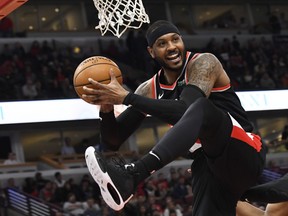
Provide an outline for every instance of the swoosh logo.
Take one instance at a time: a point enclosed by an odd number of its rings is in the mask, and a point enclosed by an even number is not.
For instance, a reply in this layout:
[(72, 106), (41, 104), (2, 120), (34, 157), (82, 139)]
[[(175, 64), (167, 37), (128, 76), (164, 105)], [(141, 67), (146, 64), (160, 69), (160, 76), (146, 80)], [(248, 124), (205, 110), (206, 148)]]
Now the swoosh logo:
[(164, 92), (161, 93), (163, 94), (159, 94), (158, 99), (160, 99), (164, 96)]

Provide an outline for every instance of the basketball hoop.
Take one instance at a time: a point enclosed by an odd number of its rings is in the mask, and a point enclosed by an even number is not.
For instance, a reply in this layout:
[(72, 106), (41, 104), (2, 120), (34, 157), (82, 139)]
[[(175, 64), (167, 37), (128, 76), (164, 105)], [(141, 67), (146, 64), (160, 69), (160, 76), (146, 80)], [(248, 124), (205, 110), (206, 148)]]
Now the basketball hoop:
[(102, 37), (108, 31), (112, 32), (112, 34), (120, 38), (122, 34), (126, 31), (127, 28), (131, 28), (138, 29), (142, 26), (143, 23), (150, 23), (149, 18), (145, 11), (145, 9), (143, 5), (142, 0), (93, 0), (95, 6), (99, 13), (98, 15), (99, 21), (100, 19), (98, 26), (94, 27), (97, 29), (100, 29)]

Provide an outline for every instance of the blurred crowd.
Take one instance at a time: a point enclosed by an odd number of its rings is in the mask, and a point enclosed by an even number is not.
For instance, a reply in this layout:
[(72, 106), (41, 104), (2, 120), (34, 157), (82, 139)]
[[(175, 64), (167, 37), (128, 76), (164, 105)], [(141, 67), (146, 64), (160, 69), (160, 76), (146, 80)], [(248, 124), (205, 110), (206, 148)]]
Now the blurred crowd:
[(211, 39), (204, 51), (211, 52), (217, 56), (218, 56), (231, 79), (233, 85), (236, 90), (261, 90), (284, 89), (288, 89), (288, 56), (287, 47), (288, 43), (278, 37), (274, 37), (273, 40), (268, 40), (264, 37), (257, 39), (253, 38), (249, 39), (241, 46), (236, 36), (233, 36), (232, 39), (224, 38), (221, 44), (215, 42), (215, 39)]
[[(2, 44), (0, 48), (0, 87), (1, 85), (0, 97), (1, 101), (22, 100), (53, 99), (76, 98), (77, 96), (73, 87), (73, 78), (74, 72), (78, 64), (86, 58), (96, 54), (93, 50), (89, 48), (89, 44), (85, 47), (81, 47), (77, 49), (71, 45), (60, 46), (56, 45), (55, 41), (44, 41), (40, 42), (36, 40), (31, 43), (29, 48), (24, 49), (23, 44), (20, 42)], [(202, 49), (195, 49), (189, 46), (189, 50), (196, 52), (210, 52), (216, 55), (221, 61), (224, 67), (231, 78), (233, 86), (237, 90), (257, 90), (288, 89), (288, 43), (284, 40), (268, 40), (264, 37), (257, 39), (252, 37), (240, 45), (236, 35), (230, 38), (224, 38), (222, 42), (218, 42), (212, 37), (207, 46)], [(96, 55), (103, 55), (108, 57), (122, 65), (127, 65), (135, 71), (132, 75), (121, 68), (124, 78), (124, 83), (130, 90), (134, 91), (140, 83), (149, 78), (158, 70), (158, 65), (150, 58), (146, 48), (145, 32), (141, 30), (137, 32), (131, 31), (125, 39), (118, 42), (112, 39), (106, 47), (102, 47), (100, 42), (100, 51)]]
[(113, 211), (104, 201), (101, 196), (98, 186), (91, 178), (88, 174), (83, 175), (78, 183), (73, 178), (63, 179), (61, 172), (55, 172), (54, 179), (47, 179), (43, 177), (41, 172), (37, 172), (34, 177), (27, 177), (21, 185), (16, 185), (13, 178), (9, 179), (6, 186), (8, 188), (13, 188), (22, 191), (31, 196), (36, 197), (57, 206), (62, 210), (62, 214), (57, 215), (74, 216), (109, 216), (124, 215), (147, 216), (182, 216), (191, 215), (192, 208), (191, 204), (192, 196), (190, 173), (182, 168), (177, 168), (171, 167), (168, 173), (156, 173), (146, 180), (138, 187), (135, 195), (123, 211), (117, 212)]
[[(43, 177), (41, 172), (36, 172), (34, 177), (28, 177), (21, 183), (18, 186), (13, 178), (8, 179), (6, 186), (1, 189), (12, 188), (25, 193), (29, 196), (42, 200), (60, 209), (56, 216), (123, 216), (127, 215), (140, 216), (188, 216), (192, 214), (193, 207), (191, 204), (193, 197), (191, 182), (191, 171), (181, 167), (171, 167), (167, 172), (156, 172), (138, 186), (134, 195), (130, 201), (126, 205), (124, 209), (118, 212), (113, 211), (105, 202), (101, 196), (98, 184), (93, 180), (89, 174), (84, 174), (77, 183), (73, 177), (65, 179), (59, 171), (54, 172), (54, 178), (50, 179)], [(278, 173), (265, 170), (262, 175), (267, 179), (258, 183), (279, 179), (283, 174)], [(265, 203), (252, 203), (256, 206), (265, 207)]]

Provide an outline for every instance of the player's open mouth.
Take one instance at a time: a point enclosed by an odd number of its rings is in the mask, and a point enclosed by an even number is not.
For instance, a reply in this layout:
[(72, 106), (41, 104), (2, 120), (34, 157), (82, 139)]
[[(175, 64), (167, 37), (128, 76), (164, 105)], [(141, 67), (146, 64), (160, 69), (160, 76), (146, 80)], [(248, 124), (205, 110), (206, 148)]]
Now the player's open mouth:
[(181, 61), (181, 57), (179, 53), (171, 55), (165, 59), (167, 59), (167, 60), (171, 62), (176, 63), (180, 61)]

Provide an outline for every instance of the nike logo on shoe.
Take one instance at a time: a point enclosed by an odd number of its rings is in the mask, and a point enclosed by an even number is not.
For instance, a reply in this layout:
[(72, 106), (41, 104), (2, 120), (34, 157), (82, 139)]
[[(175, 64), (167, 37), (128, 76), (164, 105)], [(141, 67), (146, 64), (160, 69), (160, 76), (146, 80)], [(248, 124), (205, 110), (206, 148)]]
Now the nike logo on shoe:
[(125, 169), (130, 169), (135, 167), (135, 164), (131, 163), (132, 164), (126, 164), (124, 165)]

